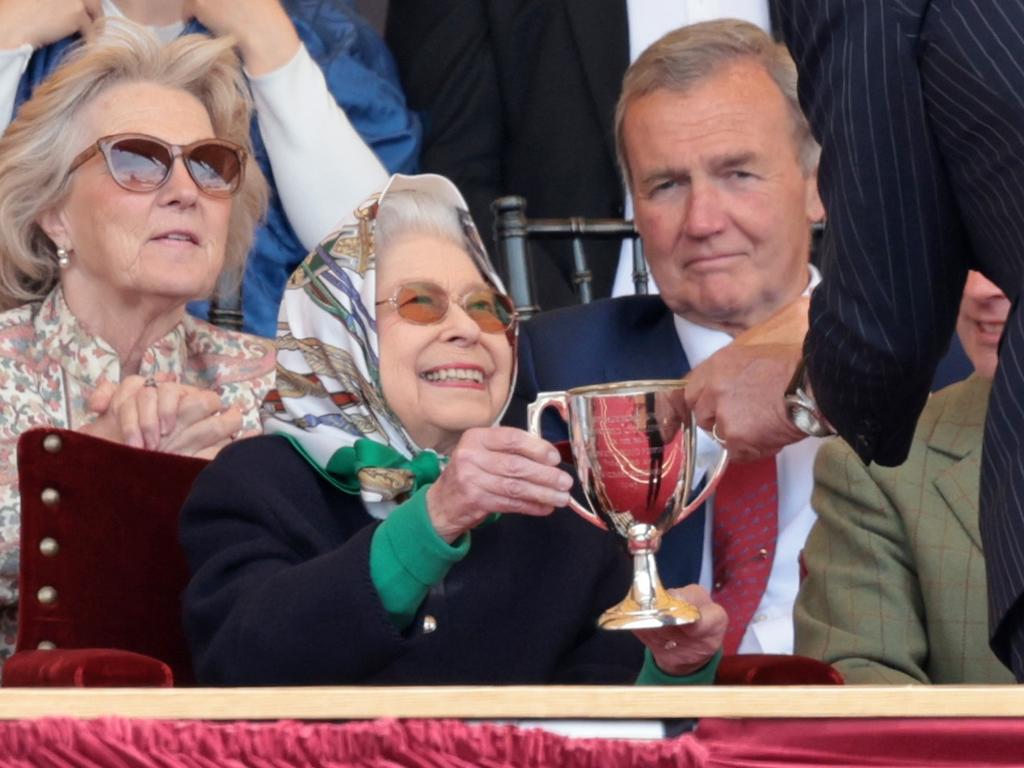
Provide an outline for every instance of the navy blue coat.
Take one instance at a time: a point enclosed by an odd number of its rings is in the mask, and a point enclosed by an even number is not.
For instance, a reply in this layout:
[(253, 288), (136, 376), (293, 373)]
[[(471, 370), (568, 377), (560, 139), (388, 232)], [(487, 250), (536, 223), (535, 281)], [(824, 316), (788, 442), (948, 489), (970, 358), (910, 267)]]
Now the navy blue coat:
[[(506, 515), (473, 531), (469, 552), (428, 595), (412, 625), (401, 633), (390, 620), (372, 583), (369, 568), (370, 541), (378, 522), (368, 515), (359, 497), (343, 493), (320, 476), (282, 437), (263, 436), (228, 446), (199, 476), (182, 512), (181, 539), (193, 575), (184, 596), (184, 621), (198, 681), (210, 684), (261, 685), (334, 684), (448, 684), (633, 683), (643, 661), (642, 646), (632, 633), (598, 630), (596, 616), (625, 596), (631, 579), (631, 563), (620, 541), (562, 509), (545, 518)], [(425, 633), (423, 619), (428, 614), (436, 619), (436, 630)]]

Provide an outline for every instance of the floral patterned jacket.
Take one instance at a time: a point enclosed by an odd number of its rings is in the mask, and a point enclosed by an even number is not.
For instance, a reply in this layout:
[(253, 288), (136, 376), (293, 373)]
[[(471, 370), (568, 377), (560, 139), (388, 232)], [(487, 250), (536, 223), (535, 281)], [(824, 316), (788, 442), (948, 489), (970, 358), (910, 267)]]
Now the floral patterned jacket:
[[(29, 429), (48, 426), (77, 430), (94, 421), (98, 415), (89, 411), (88, 401), (95, 388), (104, 381), (119, 382), (122, 376), (120, 361), (110, 344), (86, 331), (69, 309), (58, 286), (42, 301), (0, 313), (0, 662), (13, 652), (16, 636), (19, 559), (20, 511), (16, 446), (19, 436)], [(273, 345), (267, 340), (221, 329), (187, 315), (180, 324), (143, 353), (139, 375), (171, 374), (180, 383), (218, 391), (225, 406), (237, 405), (243, 414), (243, 435), (260, 433), (259, 406), (273, 384), (275, 360)]]

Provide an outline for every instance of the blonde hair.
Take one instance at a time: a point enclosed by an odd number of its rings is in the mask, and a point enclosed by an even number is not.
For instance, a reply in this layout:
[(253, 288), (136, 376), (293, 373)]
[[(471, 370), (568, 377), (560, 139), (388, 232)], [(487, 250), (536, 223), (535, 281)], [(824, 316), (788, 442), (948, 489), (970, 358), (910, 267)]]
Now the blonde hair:
[(79, 114), (99, 95), (113, 86), (126, 83), (150, 83), (187, 92), (200, 101), (208, 112), (215, 136), (241, 145), (249, 155), (243, 183), (233, 199), (223, 273), (217, 287), (233, 289), (240, 281), (256, 227), (267, 206), (268, 185), (253, 157), (249, 134), (252, 109), (251, 97), (230, 38), (213, 39), (204, 35), (185, 35), (163, 46), (146, 30), (125, 20), (99, 21), (93, 42), (79, 45), (22, 106), (0, 141), (0, 308), (5, 309), (42, 298), (56, 285), (59, 275), (55, 254), (56, 247), (37, 222), (41, 214), (56, 207), (66, 196), (69, 185), (69, 169), (79, 145)]
[(821, 151), (799, 104), (796, 66), (787, 50), (754, 24), (734, 19), (724, 19), (685, 26), (668, 33), (648, 47), (626, 71), (615, 115), (615, 139), (619, 165), (627, 187), (632, 186), (625, 143), (623, 126), (626, 112), (632, 102), (657, 90), (665, 89), (683, 93), (737, 61), (750, 60), (761, 65), (779, 88), (785, 98), (792, 119), (794, 140), (803, 172), (807, 175), (815, 171)]

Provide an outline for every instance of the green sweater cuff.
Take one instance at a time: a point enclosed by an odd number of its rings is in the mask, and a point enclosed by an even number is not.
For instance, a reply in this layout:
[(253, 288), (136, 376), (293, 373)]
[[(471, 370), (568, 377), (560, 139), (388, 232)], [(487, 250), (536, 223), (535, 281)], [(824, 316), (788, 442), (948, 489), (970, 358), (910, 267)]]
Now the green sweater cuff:
[(374, 532), (370, 548), (370, 576), (386, 611), (398, 629), (403, 630), (409, 625), (432, 586), (442, 581), (451, 567), (467, 555), (470, 545), (470, 535), (466, 533), (451, 546), (439, 536), (431, 524), (427, 511), (425, 496), (429, 486), (421, 488), (406, 501), (396, 507)]
[(722, 649), (718, 650), (704, 666), (689, 675), (681, 676), (675, 676), (667, 674), (659, 668), (649, 650), (645, 649), (644, 663), (636, 680), (636, 685), (710, 685), (714, 683), (716, 673), (723, 654)]

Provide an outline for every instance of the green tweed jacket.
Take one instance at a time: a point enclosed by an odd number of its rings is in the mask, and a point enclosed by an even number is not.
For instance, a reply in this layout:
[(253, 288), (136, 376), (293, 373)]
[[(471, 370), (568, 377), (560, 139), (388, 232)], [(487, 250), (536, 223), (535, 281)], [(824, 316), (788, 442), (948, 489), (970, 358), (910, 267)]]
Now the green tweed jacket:
[(846, 444), (838, 439), (823, 446), (816, 460), (813, 505), (819, 516), (802, 553), (808, 570), (795, 607), (796, 653), (826, 660), (839, 669), (849, 683), (1013, 683), (1013, 678), (988, 649), (986, 582), (978, 520), (979, 466), (984, 422), (991, 382), (976, 376), (934, 394), (920, 417), (909, 458), (900, 468), (865, 467)]

